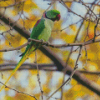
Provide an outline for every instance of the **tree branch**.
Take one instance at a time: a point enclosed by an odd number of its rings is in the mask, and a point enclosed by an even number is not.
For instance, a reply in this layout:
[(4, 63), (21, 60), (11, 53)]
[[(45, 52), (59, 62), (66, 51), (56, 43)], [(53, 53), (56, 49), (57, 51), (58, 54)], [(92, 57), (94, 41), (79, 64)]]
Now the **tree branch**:
[[(28, 40), (31, 41), (38, 43), (40, 43), (42, 45), (48, 46), (54, 48), (61, 48), (68, 47), (79, 46), (83, 46), (98, 42), (100, 42), (100, 39), (95, 40), (95, 42), (93, 40), (93, 39), (87, 41), (82, 43), (72, 43), (62, 44), (58, 45), (60, 44), (57, 45), (51, 44), (47, 42), (43, 42), (43, 41), (29, 38)], [(18, 47), (14, 48), (4, 49), (0, 50), (0, 52), (7, 52), (8, 51), (19, 50), (24, 47), (28, 45), (30, 42), (28, 42)]]
[[(52, 71), (58, 71), (56, 65), (54, 64), (38, 64), (39, 70)], [(22, 64), (20, 68), (17, 70), (36, 70), (37, 68), (36, 69), (36, 64), (30, 63), (24, 63), (26, 64)], [(0, 71), (7, 71), (12, 70), (16, 67), (13, 67), (17, 65), (17, 63), (12, 63), (14, 64), (0, 64)], [(97, 75), (100, 75), (100, 72), (98, 71), (87, 71), (77, 70), (76, 73), (77, 71), (83, 74)], [(10, 66), (10, 67), (9, 68), (9, 66)]]
[(35, 99), (36, 100), (38, 99), (34, 96), (27, 93), (22, 92), (12, 88), (6, 85), (0, 81), (0, 85), (1, 84), (5, 86), (5, 88), (9, 88), (9, 89), (14, 91), (18, 93), (19, 93), (30, 96), (31, 97)]
[[(65, 68), (66, 64), (53, 52), (48, 48), (44, 46), (43, 45), (40, 49), (41, 51), (53, 61), (57, 67), (58, 71), (61, 71)], [(73, 74), (73, 78), (81, 84), (89, 89), (99, 95), (100, 95), (100, 89), (97, 87), (90, 81), (83, 76), (78, 72), (75, 72), (74, 76)], [(3, 22), (11, 27), (12, 27), (20, 34), (27, 39), (30, 37), (30, 33), (24, 29), (19, 25), (15, 23), (14, 24), (14, 20), (13, 22), (9, 17), (9, 19), (5, 16), (0, 13), (0, 18)], [(71, 67), (70, 69), (69, 65), (65, 70), (67, 70), (66, 73), (67, 74), (69, 74), (69, 76), (72, 72), (73, 71)]]

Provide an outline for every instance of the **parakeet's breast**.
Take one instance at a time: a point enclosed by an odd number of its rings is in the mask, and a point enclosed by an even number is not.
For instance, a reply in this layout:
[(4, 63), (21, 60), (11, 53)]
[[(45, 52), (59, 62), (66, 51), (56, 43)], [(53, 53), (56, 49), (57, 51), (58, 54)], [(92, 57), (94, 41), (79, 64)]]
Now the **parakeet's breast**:
[(42, 32), (39, 36), (38, 39), (41, 39), (45, 41), (48, 41), (49, 37), (50, 39), (52, 29), (54, 24), (55, 23), (51, 20), (46, 18), (45, 19), (44, 23), (45, 27)]

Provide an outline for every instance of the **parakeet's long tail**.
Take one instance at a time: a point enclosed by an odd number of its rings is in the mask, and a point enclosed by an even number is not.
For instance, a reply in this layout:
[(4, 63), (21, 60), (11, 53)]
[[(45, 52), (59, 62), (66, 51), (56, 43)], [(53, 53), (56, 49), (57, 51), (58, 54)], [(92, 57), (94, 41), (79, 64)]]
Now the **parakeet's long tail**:
[[(24, 62), (32, 52), (35, 48), (34, 47), (30, 47), (22, 57), (21, 59), (14, 70), (13, 71), (6, 81), (5, 84), (6, 85), (10, 79), (19, 68)], [(0, 89), (1, 92), (5, 87), (4, 84)], [(32, 51), (32, 49), (33, 49), (33, 50)]]

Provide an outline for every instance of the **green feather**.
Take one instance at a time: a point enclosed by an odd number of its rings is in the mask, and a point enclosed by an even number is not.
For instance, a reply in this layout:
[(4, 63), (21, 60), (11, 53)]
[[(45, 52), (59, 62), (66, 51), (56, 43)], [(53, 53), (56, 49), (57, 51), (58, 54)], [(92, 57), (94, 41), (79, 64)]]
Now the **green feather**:
[[(30, 36), (30, 38), (35, 39), (39, 40), (38, 39), (38, 36), (41, 34), (45, 27), (45, 23), (44, 25), (45, 19), (41, 19), (41, 20), (37, 26), (33, 28), (32, 32)], [(30, 42), (32, 43), (28, 44), (25, 51), (22, 55), (23, 56), (31, 46), (35, 46), (36, 48), (36, 42), (34, 45), (34, 42)], [(38, 48), (38, 45), (37, 46)]]
[(39, 21), (39, 25), (38, 23), (37, 26), (33, 28), (32, 32), (30, 36), (30, 38), (37, 39), (38, 39), (38, 37), (41, 33), (45, 27), (45, 23), (44, 25), (45, 19), (43, 17), (40, 22)]

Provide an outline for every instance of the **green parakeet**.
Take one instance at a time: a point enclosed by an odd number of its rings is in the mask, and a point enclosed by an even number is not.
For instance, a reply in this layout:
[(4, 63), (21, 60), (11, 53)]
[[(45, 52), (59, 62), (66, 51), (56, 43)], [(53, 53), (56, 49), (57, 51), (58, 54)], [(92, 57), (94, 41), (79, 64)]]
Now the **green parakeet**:
[[(57, 10), (50, 10), (45, 12), (40, 20), (38, 20), (34, 27), (30, 36), (30, 38), (40, 40), (42, 39), (44, 41), (48, 41), (49, 37), (50, 39), (52, 29), (55, 21), (61, 20), (60, 19), (60, 12)], [(35, 42), (31, 42), (31, 43), (27, 45), (25, 52), (21, 55), (22, 57), (17, 65), (11, 74), (6, 81), (5, 84), (6, 86), (7, 83), (14, 74), (18, 69), (24, 62), (29, 56), (30, 54), (38, 48), (40, 47), (39, 44), (38, 44)], [(1, 91), (5, 86), (2, 86), (0, 90)]]

